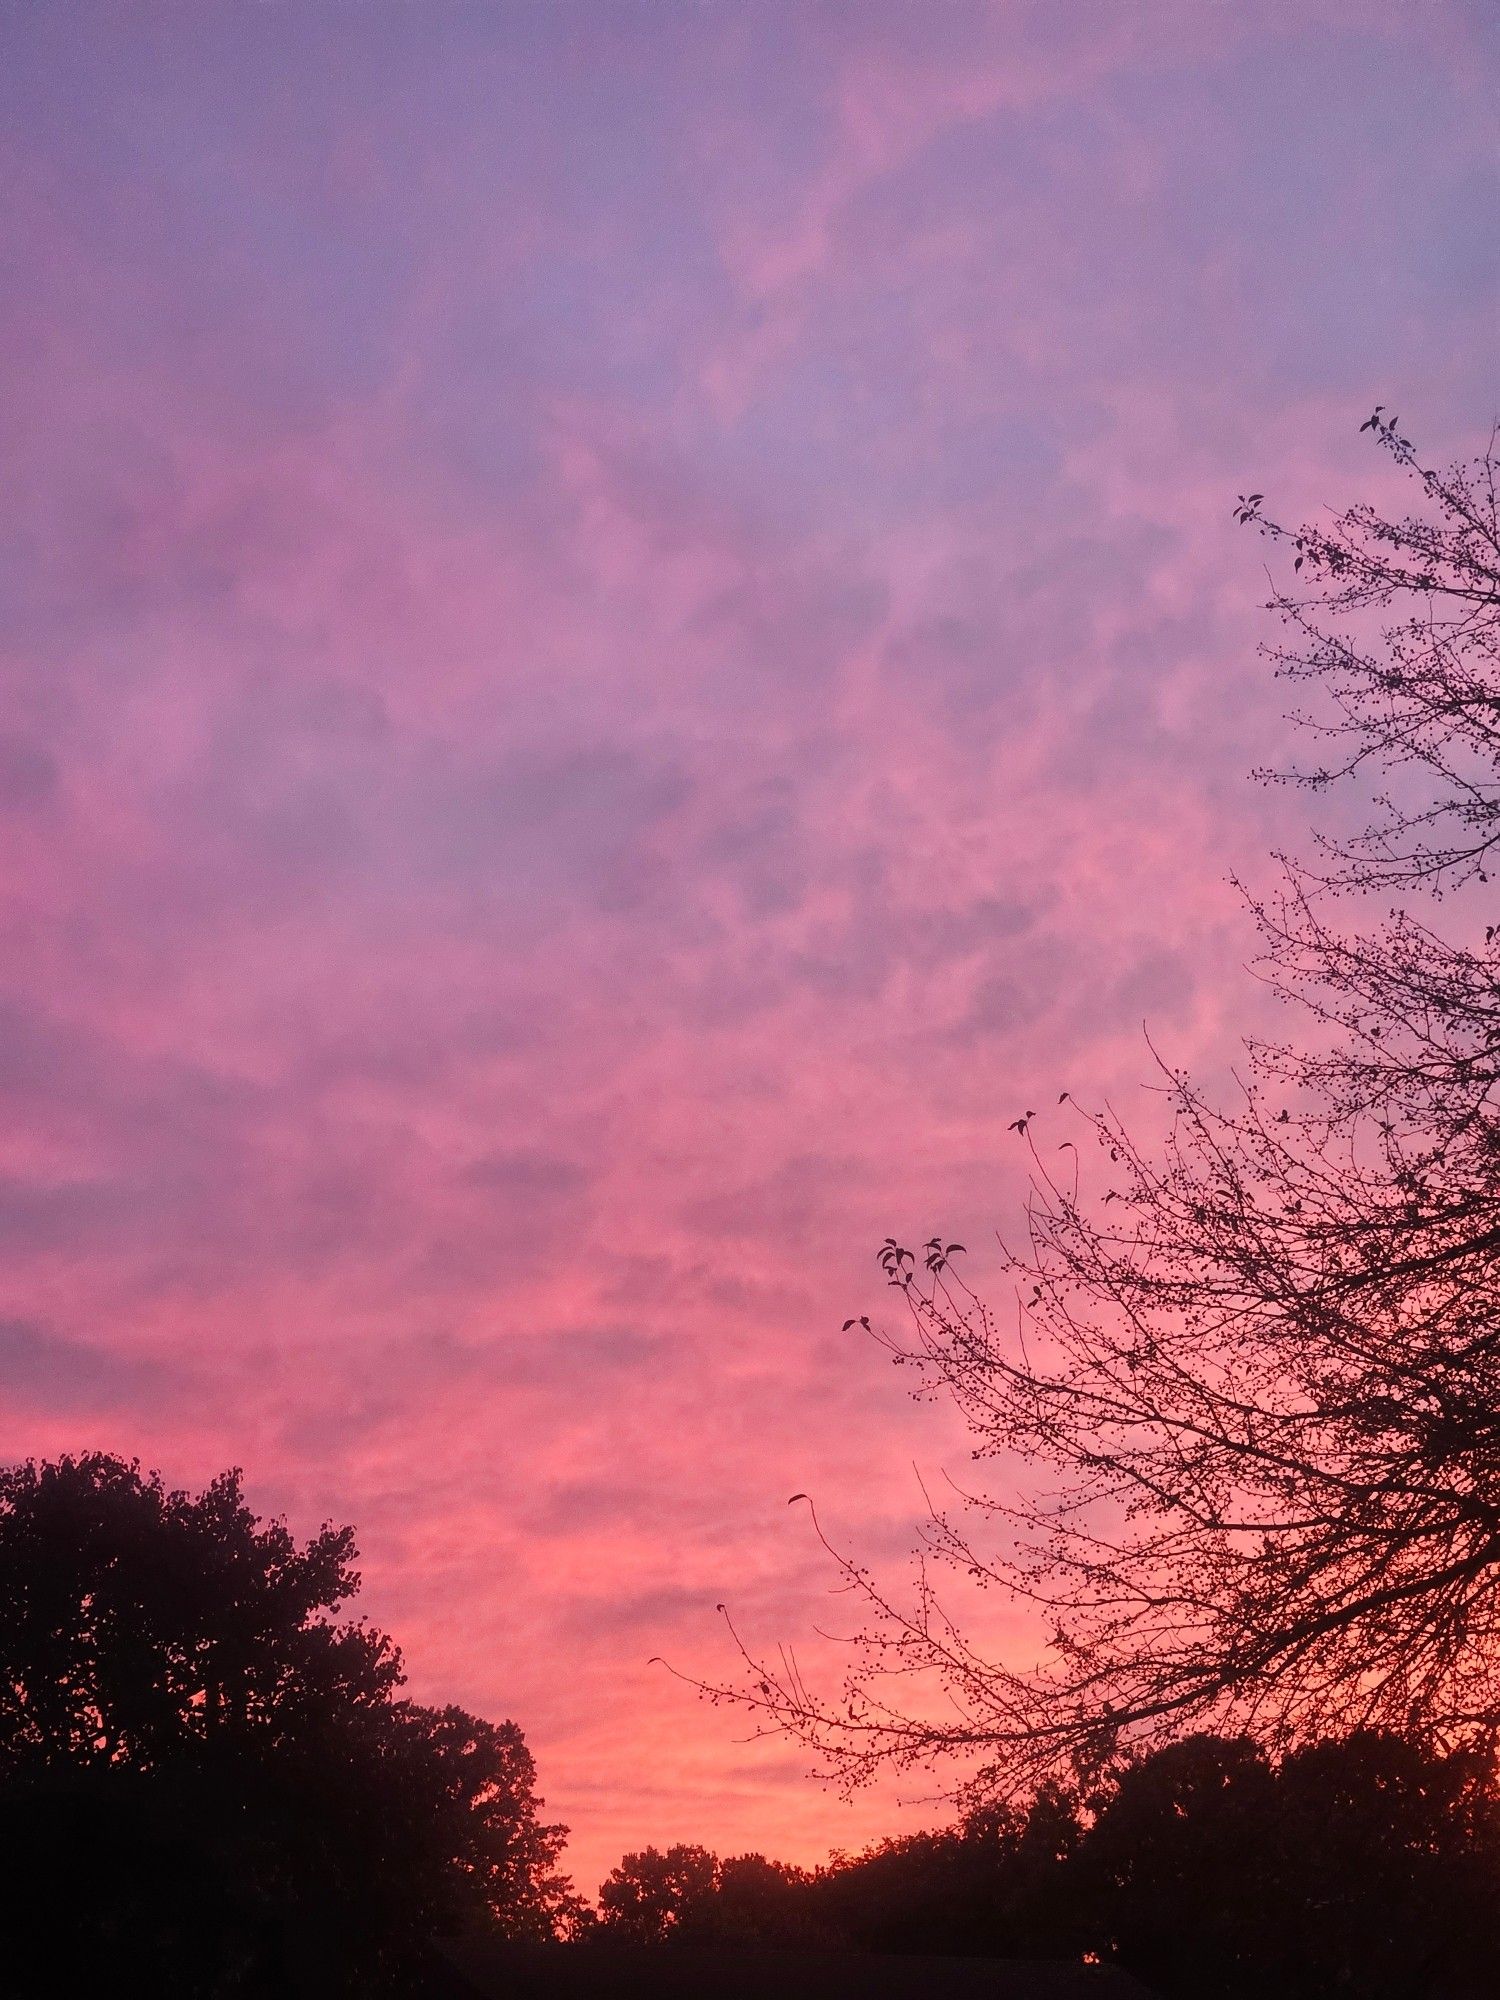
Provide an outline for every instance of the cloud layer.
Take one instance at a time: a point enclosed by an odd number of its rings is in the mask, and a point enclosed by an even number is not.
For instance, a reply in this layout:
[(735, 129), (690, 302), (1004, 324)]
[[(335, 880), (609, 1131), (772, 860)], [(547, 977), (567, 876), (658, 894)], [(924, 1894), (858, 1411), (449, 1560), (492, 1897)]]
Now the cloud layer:
[(840, 1320), (878, 1304), (870, 1252), (888, 1230), (988, 1241), (1022, 1192), (1006, 1121), (1060, 1089), (1126, 1098), (1146, 1067), (1141, 1021), (1186, 1061), (1223, 1065), (1252, 1010), (1244, 925), (1223, 878), (1295, 828), (1243, 775), (1284, 741), (1275, 693), (1253, 656), (1264, 577), (1228, 506), (1252, 482), (1295, 513), (1378, 481), (1354, 426), (1383, 400), (1439, 455), (1492, 414), (1495, 41), (1480, 9), (1311, 8), (447, 7), (366, 7), (10, 10), (0, 30), (5, 508), (0, 550), (0, 1449), (11, 1455), (98, 1444), (138, 1454), (184, 1482), (240, 1462), (266, 1509), (360, 1524), (369, 1611), (402, 1640), (415, 1686), (523, 1723), (589, 1886), (625, 1846), (684, 1837), (805, 1857), (901, 1823), (888, 1798), (845, 1809), (645, 1662), (724, 1666), (718, 1601), (762, 1637), (801, 1636), (824, 1612), (825, 1575), (786, 1495), (811, 1488), (850, 1543), (899, 1561), (916, 1498), (909, 1468), (960, 1448), (939, 1412), (917, 1413)]

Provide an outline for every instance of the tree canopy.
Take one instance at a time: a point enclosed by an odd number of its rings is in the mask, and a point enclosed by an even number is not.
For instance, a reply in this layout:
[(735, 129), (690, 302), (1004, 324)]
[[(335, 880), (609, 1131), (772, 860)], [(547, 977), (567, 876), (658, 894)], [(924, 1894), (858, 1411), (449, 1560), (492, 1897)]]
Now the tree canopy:
[(1328, 2000), (1461, 2000), (1492, 1991), (1499, 1942), (1500, 1826), (1493, 1760), (1475, 1751), (1438, 1752), (1392, 1733), (1367, 1731), (1274, 1754), (1247, 1738), (1197, 1734), (1145, 1754), (1121, 1758), (1085, 1783), (1045, 1787), (1027, 1808), (991, 1804), (950, 1827), (893, 1838), (809, 1872), (750, 1856), (722, 1860), (696, 1845), (627, 1855), (604, 1888), (597, 1944), (817, 1946), (869, 1952), (1077, 1961), (1083, 1955), (1121, 1965), (1173, 2000)]
[(824, 1943), (831, 1936), (804, 1894), (812, 1879), (806, 1872), (755, 1853), (721, 1859), (697, 1844), (676, 1844), (663, 1851), (652, 1847), (625, 1855), (600, 1888), (598, 1936), (607, 1942), (642, 1945), (704, 1943), (742, 1945)]
[(149, 1955), (174, 1993), (329, 1991), (394, 1976), (436, 1934), (481, 1921), (519, 1938), (552, 1936), (576, 1905), (556, 1865), (565, 1830), (540, 1821), (533, 1762), (517, 1727), (402, 1699), (402, 1659), (384, 1634), (337, 1615), (359, 1589), (352, 1529), (327, 1526), (300, 1545), (281, 1522), (261, 1522), (244, 1502), (239, 1472), (225, 1472), (194, 1497), (119, 1459), (96, 1453), (0, 1470), (0, 1862), (10, 1938), (32, 1935), (54, 1983), (62, 1960), (81, 1977), (125, 1952)]

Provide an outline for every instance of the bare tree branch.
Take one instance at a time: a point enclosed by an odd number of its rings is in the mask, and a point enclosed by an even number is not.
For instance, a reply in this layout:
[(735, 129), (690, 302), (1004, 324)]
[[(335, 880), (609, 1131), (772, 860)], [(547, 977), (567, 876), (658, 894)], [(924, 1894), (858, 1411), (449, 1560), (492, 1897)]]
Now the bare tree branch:
[[(829, 1697), (742, 1647), (743, 1676), (708, 1692), (813, 1747), (843, 1783), (954, 1752), (975, 1759), (984, 1785), (1033, 1786), (1058, 1770), (1200, 1727), (1248, 1729), (1283, 1742), (1371, 1723), (1488, 1738), (1500, 1720), (1500, 922), (1485, 891), (1500, 828), (1500, 512), (1495, 435), (1474, 463), (1434, 472), (1380, 410), (1364, 427), (1420, 491), (1415, 512), (1392, 520), (1360, 505), (1321, 525), (1283, 528), (1249, 495), (1236, 512), (1294, 560), (1290, 582), (1271, 599), (1285, 636), (1268, 651), (1278, 672), (1318, 697), (1303, 723), (1325, 756), (1277, 782), (1372, 781), (1373, 818), (1355, 837), (1318, 836), (1312, 864), (1286, 860), (1276, 893), (1249, 900), (1264, 942), (1260, 976), (1304, 1014), (1303, 1042), (1250, 1044), (1241, 1099), (1226, 1107), (1161, 1063), (1172, 1119), (1165, 1145), (1148, 1154), (1110, 1111), (1086, 1115), (1063, 1183), (1034, 1142), (1034, 1113), (1015, 1121), (1034, 1168), (1022, 1242), (1006, 1254), (1016, 1293), (1002, 1315), (968, 1287), (939, 1238), (917, 1254), (889, 1238), (879, 1258), (904, 1310), (903, 1330), (876, 1334), (926, 1393), (950, 1396), (970, 1428), (977, 1463), (1026, 1468), (1027, 1492), (971, 1493), (930, 1511), (909, 1592), (899, 1597), (824, 1537), (837, 1576), (862, 1611), (842, 1689)], [(1019, 1669), (967, 1642), (939, 1587), (944, 1577), (1032, 1606), (1051, 1626), (1041, 1657)], [(1373, 891), (1406, 898), (1372, 927), (1350, 914)], [(1444, 933), (1412, 904), (1447, 901)]]

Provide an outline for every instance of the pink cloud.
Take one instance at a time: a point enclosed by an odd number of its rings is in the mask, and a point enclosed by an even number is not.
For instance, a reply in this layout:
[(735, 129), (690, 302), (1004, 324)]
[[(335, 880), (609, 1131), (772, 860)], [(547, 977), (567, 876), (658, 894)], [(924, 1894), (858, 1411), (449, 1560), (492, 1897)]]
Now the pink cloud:
[[(1442, 317), (1370, 287), (1402, 240), (1370, 218), (1375, 129), (1417, 63), (1431, 94), (1391, 225), (1457, 241), (1479, 194), (1475, 107), (1441, 9), (1425, 27), (1396, 9), (1355, 49), (1333, 8), (1287, 35), (1273, 13), (1209, 33), (1197, 8), (1056, 38), (1045, 11), (999, 9), (917, 48), (904, 10), (805, 29), (797, 65), (753, 27), (620, 30), (512, 47), (498, 27), (417, 48), (382, 14), (315, 104), (294, 28), (274, 47), (253, 23), (182, 46), (25, 40), (7, 245), (30, 273), (0, 323), (15, 501), (4, 552), (6, 724), (0, 743), (0, 1449), (119, 1447), (186, 1481), (241, 1462), (263, 1506), (360, 1524), (369, 1608), (405, 1645), (416, 1689), (518, 1717), (589, 1887), (625, 1846), (687, 1837), (806, 1858), (904, 1823), (889, 1794), (845, 1809), (647, 1660), (722, 1667), (721, 1600), (761, 1638), (801, 1637), (824, 1611), (825, 1570), (787, 1495), (813, 1489), (852, 1543), (899, 1564), (917, 1502), (909, 1467), (962, 1459), (951, 1419), (910, 1409), (876, 1353), (837, 1328), (873, 1302), (878, 1239), (941, 1226), (982, 1251), (1025, 1180), (1006, 1122), (1049, 1090), (1132, 1101), (1146, 1018), (1182, 1061), (1222, 1069), (1259, 1003), (1240, 975), (1249, 933), (1225, 878), (1296, 821), (1242, 774), (1284, 742), (1275, 692), (1252, 660), (1262, 579), (1228, 508), (1247, 477), (1311, 506), (1371, 477), (1344, 440), (1379, 369), (1413, 379), (1434, 437), (1462, 435), (1485, 294), (1456, 250), (1419, 279)], [(1267, 161), (1261, 221), (1215, 151), (1256, 155), (1266, 106), (1283, 108), (1292, 164)], [(1339, 203), (1315, 226), (1296, 210), (1296, 175), (1324, 163)], [(1354, 247), (1323, 290), (1296, 289), (1336, 224)], [(1310, 67), (1337, 130), (1308, 121)]]

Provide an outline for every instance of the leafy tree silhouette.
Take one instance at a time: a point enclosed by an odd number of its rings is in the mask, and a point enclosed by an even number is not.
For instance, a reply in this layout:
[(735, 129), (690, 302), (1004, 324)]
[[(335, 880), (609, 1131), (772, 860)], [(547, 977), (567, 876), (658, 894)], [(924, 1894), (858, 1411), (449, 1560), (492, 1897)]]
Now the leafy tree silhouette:
[(831, 1924), (865, 1950), (986, 1955), (1006, 1957), (1074, 1957), (1097, 1941), (1077, 1903), (1067, 1865), (1083, 1834), (1077, 1800), (1056, 1786), (1045, 1786), (1026, 1812), (1008, 1803), (972, 1813), (959, 1826), (884, 1840), (854, 1858), (842, 1858), (818, 1880), (818, 1899)]
[(1294, 1749), (1275, 1761), (1249, 1740), (1197, 1735), (1125, 1764), (1094, 1799), (1095, 1816), (1072, 1869), (1072, 1893), (1089, 1918), (1098, 1945), (1168, 1994), (1260, 1996), (1270, 1992), (1312, 2000), (1336, 1993), (1367, 2000), (1449, 1999), (1492, 1990), (1500, 1845), (1492, 1760), (1472, 1750), (1442, 1752), (1386, 1732), (1364, 1731)]
[(401, 1657), (383, 1633), (334, 1616), (359, 1589), (352, 1529), (327, 1526), (300, 1546), (281, 1522), (262, 1523), (245, 1504), (238, 1471), (224, 1472), (194, 1498), (117, 1458), (94, 1453), (0, 1471), (0, 1867), (11, 1994), (77, 1992), (134, 1964), (158, 1991), (198, 1995), (400, 1990), (404, 1979), (440, 1991), (420, 1969), (427, 1944), (441, 1932), (484, 1921), (518, 1937), (550, 1937), (578, 1905), (555, 1867), (565, 1830), (539, 1822), (532, 1760), (517, 1727), (400, 1699)]
[(714, 1896), (718, 1883), (719, 1864), (713, 1852), (692, 1844), (676, 1844), (663, 1851), (652, 1847), (626, 1854), (601, 1887), (599, 1898), (600, 1932), (612, 1942), (655, 1945), (672, 1939), (690, 1913)]
[(1447, 1750), (1390, 1733), (1363, 1731), (1273, 1754), (1249, 1739), (1199, 1735), (1118, 1761), (1083, 1787), (1044, 1787), (1027, 1812), (1005, 1803), (973, 1813), (957, 1826), (890, 1839), (810, 1873), (753, 1856), (723, 1861), (693, 1846), (628, 1855), (606, 1885), (600, 1942), (838, 1947), (864, 1952), (1076, 1960), (1085, 1953), (1125, 1966), (1170, 2000), (1468, 2000), (1493, 1994), (1500, 1949), (1500, 1816), (1493, 1757), (1476, 1749)]
[(601, 1888), (596, 1939), (603, 1944), (816, 1947), (844, 1943), (844, 1933), (822, 1908), (814, 1892), (815, 1878), (808, 1871), (752, 1853), (722, 1859), (702, 1847), (680, 1843), (664, 1851), (650, 1848), (626, 1855)]

